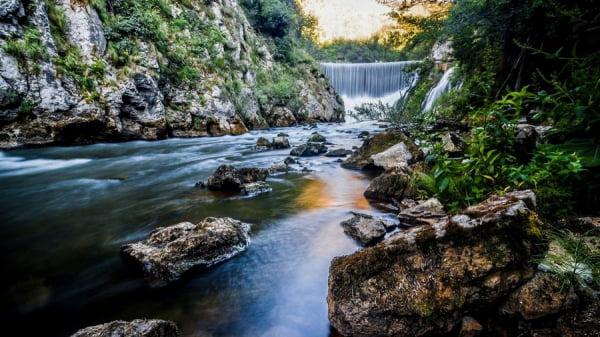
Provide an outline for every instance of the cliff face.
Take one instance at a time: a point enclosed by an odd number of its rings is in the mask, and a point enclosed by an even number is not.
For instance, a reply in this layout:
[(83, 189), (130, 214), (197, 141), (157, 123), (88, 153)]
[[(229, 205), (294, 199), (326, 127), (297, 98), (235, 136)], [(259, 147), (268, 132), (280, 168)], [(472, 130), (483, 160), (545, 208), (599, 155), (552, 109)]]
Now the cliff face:
[(255, 34), (238, 3), (232, 0), (6, 0), (0, 2), (0, 147), (8, 148), (26, 145), (143, 139), (150, 140), (171, 137), (195, 137), (245, 133), (249, 129), (288, 125), (308, 121), (343, 121), (343, 106), (328, 82), (313, 64), (305, 63), (293, 67), (275, 62), (265, 40)]

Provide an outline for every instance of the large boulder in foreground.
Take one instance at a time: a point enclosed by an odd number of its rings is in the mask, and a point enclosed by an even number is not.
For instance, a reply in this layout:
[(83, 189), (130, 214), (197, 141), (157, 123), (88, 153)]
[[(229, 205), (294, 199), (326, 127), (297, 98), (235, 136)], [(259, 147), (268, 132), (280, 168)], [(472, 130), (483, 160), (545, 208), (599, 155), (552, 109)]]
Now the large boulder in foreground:
[(530, 191), (518, 191), (500, 197), (496, 196), (466, 210), (460, 215), (442, 217), (434, 224), (415, 227), (398, 232), (377, 245), (348, 256), (334, 258), (331, 265), (328, 286), (328, 313), (331, 324), (344, 336), (410, 336), (443, 335), (459, 329), (463, 317), (476, 313), (508, 295), (532, 277), (533, 271), (528, 267), (533, 247), (529, 233), (534, 233), (539, 224), (536, 215), (532, 210), (535, 206), (535, 195)]
[[(398, 156), (402, 156), (404, 162), (411, 164), (422, 159), (422, 153), (412, 140), (403, 131), (392, 129), (367, 138), (361, 147), (347, 159), (343, 162), (342, 166), (346, 168), (363, 170), (364, 169), (384, 169), (395, 168), (394, 160), (398, 159)], [(374, 157), (373, 156), (383, 153), (392, 148), (394, 148), (387, 153)]]
[(206, 183), (206, 187), (210, 190), (215, 191), (240, 192), (244, 190), (244, 186), (251, 183), (264, 182), (268, 176), (268, 170), (256, 168), (242, 168), (238, 169), (229, 165), (222, 165), (209, 177)]
[(114, 321), (107, 323), (89, 327), (79, 330), (70, 337), (178, 337), (179, 333), (176, 324), (170, 321), (137, 319), (129, 322), (125, 321)]
[(127, 244), (121, 247), (121, 253), (122, 257), (140, 270), (144, 275), (150, 286), (155, 287), (164, 286), (181, 278), (184, 273), (192, 269), (207, 268), (232, 257), (245, 250), (250, 243), (249, 231), (251, 225), (229, 218), (207, 218), (196, 225), (186, 221), (173, 226), (160, 228), (153, 231), (147, 240), (135, 243)]

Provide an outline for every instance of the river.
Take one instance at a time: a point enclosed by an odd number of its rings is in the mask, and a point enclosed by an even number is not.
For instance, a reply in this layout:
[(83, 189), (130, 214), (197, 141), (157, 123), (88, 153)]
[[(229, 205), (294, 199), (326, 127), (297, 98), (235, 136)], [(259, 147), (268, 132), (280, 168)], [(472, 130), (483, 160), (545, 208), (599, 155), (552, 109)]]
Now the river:
[[(362, 196), (369, 180), (361, 173), (342, 169), (335, 158), (318, 157), (301, 159), (314, 172), (289, 174), (268, 178), (272, 193), (252, 198), (243, 198), (219, 195), (193, 187), (197, 181), (204, 180), (221, 164), (266, 167), (283, 161), (290, 149), (257, 153), (253, 147), (259, 135), (270, 138), (281, 132), (289, 133), (292, 146), (304, 143), (313, 130), (304, 127), (252, 132), (238, 137), (203, 138), (33, 149), (0, 152), (0, 222), (3, 302), (2, 315), (6, 331), (18, 331), (18, 336), (67, 336), (83, 327), (118, 319), (157, 318), (176, 321), (184, 336), (330, 336), (326, 302), (328, 269), (332, 257), (351, 253), (359, 247), (343, 233), (340, 222), (348, 218), (351, 209), (377, 214)], [(203, 273), (192, 273), (182, 281), (162, 289), (149, 289), (140, 278), (122, 263), (118, 250), (122, 244), (143, 239), (156, 227), (172, 225), (182, 221), (197, 222), (208, 216), (229, 216), (252, 224), (252, 244), (244, 253)], [(320, 124), (317, 130), (338, 148), (348, 149), (361, 143), (357, 136), (360, 131), (379, 129), (373, 122), (338, 124)]]

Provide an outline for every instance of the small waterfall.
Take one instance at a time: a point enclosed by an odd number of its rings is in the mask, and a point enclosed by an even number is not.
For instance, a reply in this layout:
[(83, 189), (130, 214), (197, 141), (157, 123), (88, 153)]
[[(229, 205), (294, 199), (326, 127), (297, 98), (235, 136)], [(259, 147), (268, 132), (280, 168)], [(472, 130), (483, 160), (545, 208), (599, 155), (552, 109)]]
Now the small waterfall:
[(436, 102), (442, 95), (446, 93), (452, 89), (452, 85), (450, 79), (453, 73), (455, 68), (451, 67), (445, 72), (440, 80), (436, 86), (431, 89), (427, 94), (423, 106), (422, 111), (425, 112), (431, 111), (434, 106)]
[(409, 73), (405, 72), (405, 67), (416, 62), (414, 61), (406, 61), (402, 62), (374, 63), (321, 63), (321, 67), (326, 75), (330, 80), (333, 86), (340, 95), (351, 98), (356, 97), (362, 97), (377, 98), (386, 96), (403, 90), (410, 86), (415, 75), (413, 72)]

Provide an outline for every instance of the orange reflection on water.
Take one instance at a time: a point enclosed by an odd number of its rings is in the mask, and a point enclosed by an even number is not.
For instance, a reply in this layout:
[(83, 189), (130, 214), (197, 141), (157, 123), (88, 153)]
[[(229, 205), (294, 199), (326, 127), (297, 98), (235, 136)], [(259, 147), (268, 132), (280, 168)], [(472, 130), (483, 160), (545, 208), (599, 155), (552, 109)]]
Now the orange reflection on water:
[(302, 188), (301, 192), (295, 201), (296, 207), (311, 210), (329, 207), (332, 203), (330, 192), (327, 183), (322, 180), (318, 178), (311, 178)]

